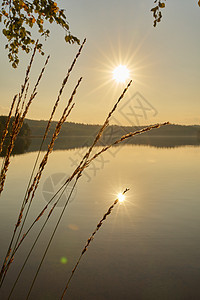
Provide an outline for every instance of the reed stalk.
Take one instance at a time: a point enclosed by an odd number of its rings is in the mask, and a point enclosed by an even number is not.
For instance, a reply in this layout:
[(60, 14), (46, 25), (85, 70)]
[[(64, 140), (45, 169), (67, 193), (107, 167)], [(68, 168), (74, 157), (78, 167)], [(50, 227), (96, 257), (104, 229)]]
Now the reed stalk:
[(0, 196), (3, 190), (6, 177), (6, 173), (7, 173), (10, 162), (10, 158), (14, 145), (17, 135), (17, 126), (19, 122), (19, 119), (20, 117), (18, 113), (17, 115), (13, 122), (12, 127), (12, 131), (10, 137), (10, 142), (7, 148), (6, 155), (3, 162), (0, 175)]
[(66, 77), (63, 80), (62, 85), (58, 94), (58, 96), (54, 106), (50, 117), (45, 131), (44, 138), (45, 139), (47, 135), (51, 122), (55, 113), (57, 107), (59, 103), (60, 99), (61, 96), (64, 88), (74, 67), (76, 62), (82, 51), (83, 47), (86, 42), (86, 40), (85, 38), (82, 44), (79, 49), (79, 50), (74, 59), (69, 69), (68, 70)]
[[(20, 213), (20, 215), (15, 229), (15, 231), (20, 224), (23, 215), (23, 211), (28, 201), (29, 201), (29, 205), (23, 222), (21, 231), (23, 227), (33, 199), (40, 180), (42, 175), (42, 173), (48, 160), (49, 155), (52, 151), (54, 146), (55, 141), (57, 138), (60, 132), (62, 126), (66, 119), (69, 115), (74, 106), (74, 104), (73, 103), (70, 109), (70, 106), (82, 79), (82, 77), (81, 77), (78, 82), (71, 96), (65, 109), (64, 110), (62, 115), (56, 127), (47, 151), (41, 163), (40, 164), (39, 169), (33, 181), (33, 182), (28, 191), (23, 208)], [(30, 196), (30, 194), (31, 195), (31, 199)], [(30, 197), (30, 201), (29, 200)]]
[[(107, 150), (112, 146), (121, 142), (126, 139), (138, 134), (140, 134), (159, 127), (162, 126), (169, 124), (169, 122), (165, 122), (165, 123), (158, 124), (150, 126), (138, 131), (134, 132), (132, 132), (122, 137), (111, 145), (106, 148), (107, 149), (103, 148), (99, 153), (95, 155), (95, 158)], [(88, 160), (84, 166), (85, 167), (80, 168), (77, 178), (76, 182), (77, 182), (81, 175), (83, 170), (87, 167), (94, 158), (94, 156), (92, 159)], [(44, 226), (45, 226), (49, 218), (49, 217), (58, 203), (60, 199), (61, 195), (56, 202), (54, 204), (44, 224)], [(36, 276), (34, 279), (34, 281), (31, 288), (32, 290), (35, 281), (40, 269), (43, 262), (44, 258), (43, 258), (39, 268), (37, 271)], [(41, 215), (42, 216), (48, 205), (46, 205), (46, 206), (42, 212), (38, 217), (36, 221), (40, 219)], [(31, 250), (28, 255), (27, 259), (24, 264), (23, 267), (23, 269), (25, 265), (35, 245), (35, 243), (33, 247)], [(41, 233), (41, 231), (37, 237), (37, 241), (39, 237)], [(68, 203), (67, 203), (63, 210), (65, 210)], [(20, 276), (22, 271), (22, 268), (20, 272), (21, 273), (17, 276)], [(62, 211), (62, 215), (64, 212), (65, 211)], [(127, 191), (126, 189), (125, 192)], [(49, 246), (48, 247), (49, 249)], [(18, 281), (18, 278), (17, 279)], [(29, 294), (30, 296), (30, 293)]]
[[(47, 217), (38, 234), (31, 248), (28, 253), (24, 262), (21, 268), (13, 285), (9, 295), (8, 298), (8, 300), (9, 300), (12, 295), (18, 281), (27, 263), (29, 258), (41, 235), (51, 215), (55, 206), (55, 204), (54, 204)], [(44, 212), (44, 210), (43, 210), (38, 217), (36, 221), (38, 221), (43, 214)], [(65, 191), (66, 190), (64, 188), (60, 196), (61, 198)], [(23, 234), (23, 238), (25, 237)], [(66, 185), (65, 188), (67, 187)]]
[[(74, 97), (81, 82), (82, 78), (82, 76), (78, 81), (77, 85), (76, 85), (68, 102), (59, 121), (58, 122), (53, 135), (47, 151), (43, 158), (42, 162), (41, 162), (37, 173), (34, 178), (32, 185), (30, 187), (25, 200), (24, 205), (21, 209), (17, 222), (14, 229), (14, 235), (22, 220), (24, 210), (25, 206), (28, 202), (29, 201), (29, 205), (27, 210), (23, 224), (23, 227), (27, 216), (33, 199), (41, 178), (43, 170), (44, 170), (45, 166), (47, 163), (49, 154), (52, 152), (55, 141), (60, 131), (63, 124), (66, 120), (74, 106), (72, 103)], [(17, 246), (20, 235), (18, 235), (18, 237), (12, 252), (10, 260), (8, 261), (11, 251), (11, 244), (9, 247), (1, 272), (1, 286), (3, 282), (6, 274), (10, 266), (14, 259), (14, 256), (18, 247), (21, 243), (25, 236), (24, 234), (19, 244)]]
[(12, 126), (12, 130), (10, 136), (10, 142), (8, 146), (5, 158), (2, 167), (0, 177), (0, 196), (2, 192), (4, 187), (6, 176), (10, 162), (10, 157), (17, 137), (23, 124), (25, 118), (28, 112), (29, 108), (33, 101), (37, 93), (36, 91), (43, 74), (46, 66), (48, 62), (49, 57), (47, 57), (47, 59), (45, 63), (45, 65), (40, 74), (34, 88), (29, 100), (26, 105), (24, 109), (24, 111), (19, 112), (19, 107), (26, 85), (28, 81), (28, 76), (30, 72), (31, 67), (35, 53), (36, 49), (34, 47), (34, 52), (31, 58), (31, 61), (27, 69), (24, 85), (22, 87), (21, 92), (18, 97), (18, 102), (16, 107), (15, 116)]
[[(65, 182), (57, 192), (57, 193), (61, 191), (67, 183), (69, 183), (75, 176), (79, 174), (79, 178), (80, 177), (85, 167), (88, 165), (87, 160), (86, 160), (89, 156), (92, 150), (99, 140), (108, 123), (111, 116), (116, 109), (118, 104), (124, 96), (132, 81), (130, 81), (126, 88), (124, 90), (115, 104), (113, 108), (109, 113), (103, 125), (100, 129), (95, 138), (93, 143), (84, 157), (81, 161), (78, 166), (73, 173)], [(53, 200), (55, 197), (53, 196), (48, 203), (44, 208), (42, 211), (44, 213), (48, 206)], [(40, 215), (41, 218), (40, 214), (39, 215), (35, 220), (33, 223), (35, 223), (38, 219)], [(84, 164), (85, 159), (86, 161)]]
[(28, 82), (25, 93), (21, 107), (21, 109), (20, 113), (22, 114), (22, 110), (23, 111), (27, 96), (29, 88), (29, 84)]
[[(45, 250), (42, 258), (39, 265), (33, 280), (27, 296), (26, 299), (27, 300), (28, 300), (34, 285), (40, 270), (44, 260), (47, 254), (49, 248), (54, 237), (61, 220), (66, 209), (67, 205), (68, 204), (75, 187), (77, 183), (79, 177), (77, 175), (77, 177), (73, 186), (71, 190), (67, 200), (65, 204), (58, 220), (51, 236), (47, 246)], [(50, 210), (50, 212), (47, 218), (47, 222), (49, 218), (53, 210)]]
[(29, 76), (31, 69), (34, 59), (36, 52), (37, 47), (39, 40), (37, 40), (32, 54), (30, 62), (27, 68), (25, 78), (24, 83), (21, 88), (20, 97), (22, 97), (25, 90), (27, 84), (29, 80)]
[(15, 95), (12, 102), (9, 113), (6, 123), (2, 136), (0, 144), (0, 154), (2, 151), (3, 145), (6, 137), (8, 133), (8, 129), (10, 122), (13, 110), (17, 97), (17, 95)]
[[(103, 224), (103, 223), (106, 219), (111, 213), (116, 204), (119, 202), (119, 199), (116, 199), (113, 204), (109, 207), (108, 211), (105, 213), (103, 217), (97, 225), (94, 231), (90, 237), (88, 239), (79, 257), (75, 266), (72, 271), (70, 276), (64, 289), (62, 295), (60, 299), (62, 300), (64, 297), (64, 296), (66, 293), (70, 283), (79, 264), (81, 260), (82, 257), (87, 250), (90, 244), (94, 238), (94, 237)], [(126, 188), (123, 192), (122, 194), (124, 195), (129, 189)]]
[[(123, 136), (112, 144), (103, 148), (103, 149), (96, 154), (89, 160), (85, 163), (84, 167), (80, 167), (79, 170), (78, 174), (79, 176), (80, 177), (84, 169), (89, 166), (90, 163), (98, 156), (109, 149), (111, 147), (121, 142), (126, 139), (131, 137), (135, 135), (142, 134), (140, 133), (146, 132), (159, 127), (164, 126), (169, 124), (169, 122), (165, 122), (165, 123), (158, 124), (147, 127), (135, 132), (132, 132), (124, 136)], [(48, 206), (58, 193), (59, 192), (61, 191), (66, 183), (65, 183), (50, 200), (49, 202), (44, 208), (32, 224), (28, 230), (23, 236), (19, 244), (18, 245), (16, 250), (18, 250), (19, 247), (36, 222), (39, 220), (44, 213), (48, 207)], [(50, 219), (49, 218), (50, 214), (51, 214), (58, 203), (60, 198), (60, 196), (57, 201), (56, 201), (49, 214), (47, 219)], [(47, 220), (45, 222), (45, 226), (46, 224), (46, 223)], [(72, 180), (74, 177), (73, 175)], [(12, 259), (11, 263), (13, 261)]]
[[(6, 175), (10, 162), (10, 158), (14, 145), (16, 138), (19, 133), (22, 126), (27, 113), (31, 104), (37, 93), (36, 92), (37, 88), (42, 77), (47, 64), (49, 59), (49, 57), (47, 57), (46, 61), (43, 68), (42, 69), (35, 85), (32, 93), (24, 109), (24, 103), (23, 101), (22, 106), (20, 113), (19, 110), (19, 104), (21, 100), (18, 100), (18, 102), (15, 113), (15, 117), (12, 125), (12, 129), (11, 133), (10, 142), (8, 146), (6, 154), (1, 171), (0, 178), (0, 195), (3, 190), (4, 185), (6, 177)], [(24, 92), (25, 91), (24, 102), (28, 91), (29, 84), (28, 86), (27, 82), (28, 82), (28, 77), (30, 72), (34, 57), (36, 49), (36, 45), (33, 54), (31, 60), (26, 72), (25, 81), (23, 85), (22, 84), (21, 92), (18, 99), (22, 98)], [(11, 239), (10, 245), (9, 245), (7, 253), (4, 260), (2, 268), (0, 274), (0, 280), (1, 280), (5, 267), (7, 261), (11, 252), (11, 247), (14, 237), (14, 235)], [(27, 84), (27, 85), (26, 92), (25, 90), (26, 84)]]
[(124, 141), (125, 140), (130, 138), (136, 135), (142, 134), (142, 133), (150, 131), (153, 129), (157, 129), (162, 126), (168, 125), (171, 123), (167, 122), (163, 122), (165, 123), (160, 123), (146, 127), (140, 130), (128, 133), (129, 134), (124, 135), (119, 139), (109, 145), (104, 147), (90, 159), (87, 162), (88, 165), (95, 159), (104, 152), (111, 148), (112, 147)]
[[(58, 106), (63, 90), (74, 67), (77, 60), (81, 53), (83, 47), (86, 41), (86, 38), (83, 42), (70, 67), (68, 70), (66, 77), (64, 79), (60, 90), (56, 101), (53, 108), (47, 125), (45, 131), (36, 159), (30, 176), (29, 182), (27, 187), (22, 205), (20, 211), (18, 220), (22, 217), (21, 215), (21, 211), (22, 211), (24, 206), (26, 203), (27, 194), (28, 194), (36, 167), (38, 162), (41, 151), (45, 140), (49, 130), (52, 120)], [(21, 230), (22, 232), (23, 224), (22, 227), (20, 231), (19, 236), (21, 235)], [(18, 239), (17, 240), (18, 242)]]
[[(26, 204), (27, 195), (28, 195), (30, 188), (32, 179), (33, 179), (34, 174), (39, 158), (43, 145), (49, 130), (52, 120), (58, 106), (63, 90), (74, 67), (77, 60), (81, 53), (83, 47), (86, 41), (86, 38), (83, 42), (70, 67), (68, 70), (66, 77), (64, 79), (56, 101), (53, 108), (47, 125), (45, 131), (36, 159), (30, 176), (29, 182), (27, 187), (22, 205), (20, 211), (19, 215), (18, 220), (22, 218), (24, 207)], [(20, 236), (23, 228), (24, 222), (23, 223), (21, 229), (18, 236), (17, 241), (18, 242)], [(16, 231), (15, 229), (14, 233), (14, 235)]]
[(79, 167), (86, 162), (92, 151), (92, 150), (97, 143), (101, 137), (104, 131), (107, 127), (109, 125), (109, 121), (112, 115), (117, 108), (117, 107), (120, 102), (124, 97), (125, 94), (131, 85), (132, 83), (132, 79), (128, 84), (126, 88), (125, 88), (115, 104), (112, 109), (109, 113), (104, 123), (100, 129), (93, 142), (93, 143), (86, 154), (85, 155), (79, 165)]
[[(60, 119), (57, 124), (47, 151), (40, 164), (40, 165), (31, 185), (31, 181), (39, 158), (38, 154), (25, 195), (17, 222), (14, 229), (13, 237), (3, 264), (0, 275), (0, 286), (1, 286), (9, 268), (14, 259), (15, 254), (34, 225), (45, 213), (49, 205), (57, 195), (62, 192), (50, 210), (42, 227), (31, 248), (12, 289), (9, 298), (11, 295), (27, 261), (41, 234), (60, 199), (68, 183), (75, 177), (76, 177), (75, 183), (65, 204), (53, 231), (32, 283), (27, 298), (28, 299), (48, 250), (71, 197), (73, 191), (85, 168), (87, 168), (93, 160), (113, 146), (114, 146), (135, 135), (169, 124), (168, 122), (147, 127), (143, 129), (125, 135), (108, 146), (104, 147), (97, 153), (90, 158), (92, 151), (98, 142), (109, 123), (110, 119), (132, 82), (130, 81), (109, 113), (104, 123), (97, 134), (91, 146), (81, 160), (78, 166), (71, 175), (45, 206), (25, 233), (20, 240), (20, 236), (30, 208), (33, 199), (41, 178), (44, 169), (47, 163), (49, 155), (53, 149), (54, 143), (60, 131), (63, 124), (73, 108), (72, 100), (80, 83), (82, 78), (80, 78), (66, 106)], [(49, 56), (41, 72), (29, 100), (25, 107), (25, 101), (27, 96), (29, 85), (29, 75), (35, 52), (34, 52), (29, 66), (26, 73), (25, 80), (18, 97), (18, 101), (15, 113), (15, 118), (13, 123), (10, 147), (8, 146), (9, 158), (17, 135), (23, 123), (25, 117), (31, 104), (37, 93), (37, 88), (42, 77), (45, 67), (48, 62)], [(46, 128), (40, 148), (39, 155), (50, 127), (51, 122), (57, 108), (64, 88), (68, 80), (70, 74), (79, 56), (86, 41), (85, 39), (80, 48), (68, 71), (66, 76), (63, 81)], [(111, 212), (114, 207), (118, 202), (118, 198), (110, 207), (97, 226), (95, 230), (87, 241), (86, 245), (82, 251), (77, 263), (75, 266), (64, 290), (61, 299), (63, 299), (65, 293), (76, 269), (81, 259), (103, 222)], [(0, 190), (1, 195), (1, 185), (4, 185), (5, 177), (9, 163), (6, 155), (4, 166), (1, 173)], [(13, 249), (11, 249), (15, 234), (20, 224), (21, 228)], [(25, 207), (28, 202), (29, 202), (25, 216), (23, 217)], [(122, 193), (124, 194), (129, 190), (127, 189)], [(24, 99), (21, 105), (21, 102), (24, 94)], [(23, 223), (21, 224), (23, 218)]]
[[(61, 117), (57, 124), (52, 137), (50, 144), (48, 145), (48, 149), (41, 162), (37, 173), (34, 178), (33, 182), (28, 191), (23, 208), (24, 209), (25, 206), (29, 200), (31, 194), (31, 198), (29, 203), (31, 203), (33, 199), (37, 188), (44, 169), (46, 164), (47, 164), (48, 158), (53, 149), (55, 141), (57, 138), (60, 132), (62, 126), (66, 119), (69, 115), (74, 106), (74, 104), (72, 104), (73, 99), (80, 84), (82, 79), (82, 77), (81, 77), (78, 82), (74, 89), (66, 107), (65, 108)], [(22, 216), (20, 212), (20, 216), (16, 225), (16, 230), (17, 228), (21, 222)], [(72, 105), (70, 109), (70, 107), (71, 103)], [(22, 211), (23, 214), (23, 210)]]
[[(74, 172), (71, 177), (70, 176), (59, 190), (60, 192), (77, 174), (77, 180), (81, 177), (83, 170), (88, 166), (87, 161), (87, 159), (92, 151), (92, 150), (97, 143), (106, 127), (108, 126), (109, 120), (112, 115), (116, 109), (119, 103), (122, 99), (130, 86), (132, 82), (133, 81), (130, 81), (114, 105), (112, 109), (109, 113), (104, 123), (97, 134), (95, 139), (93, 143), (81, 161), (79, 165)], [(16, 243), (10, 259), (7, 264), (7, 268), (5, 265), (4, 268), (3, 273), (5, 273), (2, 279), (1, 284), (2, 285), (4, 279), (10, 265), (13, 262), (15, 254), (21, 245), (24, 239), (31, 230), (36, 222), (40, 219), (48, 207), (54, 197), (51, 198), (49, 202), (44, 208), (38, 216), (31, 225), (27, 231), (22, 237), (18, 244)], [(36, 174), (34, 181), (28, 192), (27, 199), (29, 198), (33, 190), (36, 183), (39, 179), (39, 175)], [(19, 215), (18, 221), (15, 227), (15, 231), (20, 224), (23, 216), (23, 208)], [(52, 212), (55, 207), (54, 205), (51, 211), (52, 214)], [(56, 203), (57, 204), (60, 198), (59, 197)], [(6, 262), (8, 259), (7, 257)]]
[(34, 59), (36, 52), (37, 47), (39, 40), (37, 40), (35, 45), (33, 51), (29, 64), (26, 71), (25, 76), (24, 82), (21, 87), (21, 90), (18, 96), (18, 101), (15, 113), (15, 117), (16, 117), (19, 110), (19, 108), (23, 95), (26, 89), (26, 92), (28, 92), (28, 88), (29, 86), (28, 81), (29, 83), (29, 77), (31, 69)]

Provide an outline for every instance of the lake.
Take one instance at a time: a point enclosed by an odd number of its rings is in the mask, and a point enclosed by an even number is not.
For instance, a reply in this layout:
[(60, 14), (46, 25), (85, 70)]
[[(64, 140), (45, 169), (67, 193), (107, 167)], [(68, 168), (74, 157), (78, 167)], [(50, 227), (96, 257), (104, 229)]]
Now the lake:
[[(93, 299), (98, 300), (145, 299), (200, 299), (200, 237), (199, 233), (200, 225), (200, 186), (199, 182), (200, 174), (200, 145), (185, 145), (165, 147), (126, 144), (110, 150), (89, 167), (80, 179), (65, 212), (45, 259), (29, 299), (59, 299), (74, 266), (89, 237), (102, 217), (116, 198), (118, 193), (126, 188), (130, 189), (123, 203), (118, 203), (101, 227), (82, 259), (78, 268), (73, 277), (64, 299), (74, 300)], [(5, 255), (28, 181), (37, 152), (35, 151), (13, 156), (7, 175), (7, 179), (0, 203), (0, 258), (1, 264)], [(26, 229), (37, 216), (57, 189), (72, 172), (86, 148), (74, 148), (66, 150), (56, 150), (51, 154), (32, 205), (29, 217), (25, 226)], [(25, 299), (45, 248), (62, 209), (63, 203), (67, 198), (69, 191), (68, 187), (61, 200), (61, 204), (56, 207), (49, 222), (32, 253), (12, 295), (11, 299)], [(44, 221), (44, 216), (36, 224), (17, 253), (14, 261), (10, 268), (0, 293), (0, 299), (7, 299), (14, 281), (37, 233)], [(101, 148), (97, 147), (96, 152)]]

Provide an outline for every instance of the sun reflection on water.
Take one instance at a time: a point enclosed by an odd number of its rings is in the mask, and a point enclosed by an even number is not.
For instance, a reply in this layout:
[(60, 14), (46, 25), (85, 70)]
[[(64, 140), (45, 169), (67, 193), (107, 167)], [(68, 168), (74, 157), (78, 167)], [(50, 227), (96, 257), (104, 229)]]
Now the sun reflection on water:
[(124, 202), (125, 198), (125, 195), (123, 193), (119, 193), (117, 196), (118, 199), (120, 203)]

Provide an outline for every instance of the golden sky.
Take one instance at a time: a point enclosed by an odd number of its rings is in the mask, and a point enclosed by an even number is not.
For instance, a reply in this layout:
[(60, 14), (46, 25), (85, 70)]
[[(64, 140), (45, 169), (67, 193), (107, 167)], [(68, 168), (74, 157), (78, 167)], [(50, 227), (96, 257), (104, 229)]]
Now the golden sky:
[[(59, 118), (60, 113), (79, 77), (83, 75), (83, 81), (75, 99), (76, 105), (68, 121), (88, 123), (103, 123), (104, 119), (126, 85), (126, 83), (117, 83), (113, 78), (113, 69), (120, 64), (128, 66), (130, 72), (130, 76), (133, 81), (132, 85), (114, 117), (113, 122), (125, 125), (138, 125), (169, 121), (173, 123), (188, 124), (200, 124), (200, 94), (199, 90), (200, 78), (200, 41), (199, 37), (200, 19), (200, 9), (197, 4), (197, 0), (166, 1), (166, 7), (163, 11), (163, 20), (155, 29), (152, 25), (153, 19), (150, 9), (154, 6), (153, 0), (94, 1), (90, 0), (70, 0), (68, 1), (57, 1), (58, 6), (65, 8), (72, 33), (82, 40), (86, 37), (87, 42), (79, 59), (63, 95), (58, 111), (55, 118)], [(62, 29), (51, 25), (51, 36), (44, 44), (45, 53), (51, 55), (50, 61), (40, 86), (38, 95), (29, 112), (28, 117), (35, 119), (48, 119), (63, 79), (78, 49), (78, 45), (69, 45), (65, 43)], [(7, 54), (4, 48), (6, 41), (1, 35), (0, 56), (1, 70), (0, 75), (0, 114), (7, 114), (14, 93), (18, 92), (24, 77), (25, 69), (30, 58), (27, 54), (20, 55), (21, 61), (17, 70), (13, 70), (7, 59)], [(45, 59), (38, 54), (35, 60), (31, 80), (33, 85)]]

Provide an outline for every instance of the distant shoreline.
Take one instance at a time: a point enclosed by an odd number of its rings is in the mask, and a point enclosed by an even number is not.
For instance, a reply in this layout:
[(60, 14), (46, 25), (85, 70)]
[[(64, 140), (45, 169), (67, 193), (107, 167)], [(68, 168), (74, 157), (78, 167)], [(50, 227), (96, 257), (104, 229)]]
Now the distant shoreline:
[[(142, 134), (142, 136), (173, 137), (178, 137), (182, 136), (187, 137), (195, 136), (200, 138), (200, 125), (179, 125), (171, 124)], [(63, 125), (59, 136), (66, 137), (94, 137), (97, 133), (101, 127), (101, 125), (81, 124), (82, 123), (65, 122)], [(103, 135), (105, 137), (109, 136), (116, 137), (122, 136), (127, 133), (142, 129), (147, 126), (128, 126), (110, 125), (105, 131)], [(30, 129), (30, 136), (33, 138), (43, 136), (47, 123), (47, 121), (38, 121), (29, 119), (25, 119), (25, 121), (28, 125)], [(52, 136), (57, 123), (53, 121), (50, 127), (49, 131), (48, 136)]]

